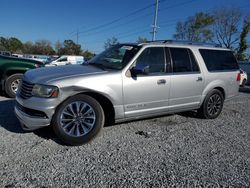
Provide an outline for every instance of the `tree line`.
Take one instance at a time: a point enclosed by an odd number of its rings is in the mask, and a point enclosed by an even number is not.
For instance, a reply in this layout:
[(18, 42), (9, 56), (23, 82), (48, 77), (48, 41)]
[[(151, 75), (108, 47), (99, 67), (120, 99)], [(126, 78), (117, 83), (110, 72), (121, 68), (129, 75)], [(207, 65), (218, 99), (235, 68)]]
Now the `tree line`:
[(83, 55), (87, 60), (95, 55), (94, 53), (87, 50), (85, 51), (81, 49), (81, 45), (74, 43), (74, 41), (70, 40), (64, 40), (64, 42), (56, 41), (54, 49), (52, 46), (51, 42), (47, 40), (39, 40), (35, 42), (30, 41), (23, 43), (17, 38), (13, 37), (9, 38), (0, 37), (0, 51), (8, 51), (12, 53), (27, 54), (48, 55)]

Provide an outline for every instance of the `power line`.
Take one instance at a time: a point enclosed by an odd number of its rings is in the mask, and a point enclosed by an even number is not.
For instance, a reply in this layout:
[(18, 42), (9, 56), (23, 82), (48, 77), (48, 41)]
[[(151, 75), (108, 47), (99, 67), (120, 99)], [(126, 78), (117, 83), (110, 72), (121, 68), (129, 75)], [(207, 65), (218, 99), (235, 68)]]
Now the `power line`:
[[(132, 12), (124, 16), (123, 16), (111, 21), (104, 24), (98, 25), (100, 26), (93, 27), (84, 31), (79, 32), (82, 33), (80, 34), (84, 33), (99, 29), (115, 23), (118, 22), (119, 22), (119, 21), (134, 15), (147, 9), (151, 8), (151, 7), (155, 5), (153, 4), (149, 4), (151, 5), (145, 6), (145, 7)], [(167, 0), (163, 0), (161, 1), (165, 1)]]

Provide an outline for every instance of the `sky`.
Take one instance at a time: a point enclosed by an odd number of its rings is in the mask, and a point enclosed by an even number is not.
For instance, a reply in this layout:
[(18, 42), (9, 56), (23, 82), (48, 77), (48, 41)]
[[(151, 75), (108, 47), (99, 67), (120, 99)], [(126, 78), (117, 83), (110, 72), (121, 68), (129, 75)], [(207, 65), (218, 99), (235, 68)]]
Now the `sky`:
[[(152, 37), (152, 27), (154, 16), (154, 6), (155, 0), (73, 0), (1, 0), (0, 5), (0, 16), (1, 20), (0, 29), (0, 36), (7, 37), (15, 37), (19, 39), (23, 42), (41, 40), (45, 39), (51, 41), (53, 46), (57, 40), (62, 42), (67, 39), (71, 39), (77, 43), (77, 32), (78, 34), (78, 42), (84, 50), (89, 50), (96, 53), (100, 53), (104, 47), (104, 43), (109, 38), (114, 37), (118, 38), (119, 42), (135, 42), (139, 36), (144, 37), (151, 41)], [(244, 13), (250, 15), (250, 0), (164, 0), (160, 0), (157, 25), (159, 26), (156, 36), (157, 39), (171, 39), (175, 31), (175, 26), (177, 21), (184, 21), (189, 17), (200, 11), (209, 13), (216, 8), (225, 7), (223, 6), (232, 7), (231, 6), (240, 8)], [(250, 41), (249, 35), (247, 40)]]

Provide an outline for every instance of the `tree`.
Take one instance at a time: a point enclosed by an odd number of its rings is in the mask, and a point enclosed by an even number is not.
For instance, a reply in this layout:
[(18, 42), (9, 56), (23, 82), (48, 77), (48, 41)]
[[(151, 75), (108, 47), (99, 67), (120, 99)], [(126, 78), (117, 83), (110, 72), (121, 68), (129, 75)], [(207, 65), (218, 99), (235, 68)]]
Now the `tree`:
[(143, 37), (141, 37), (139, 36), (137, 40), (137, 43), (143, 43), (147, 42), (147, 38)]
[(8, 39), (9, 47), (9, 49), (8, 50), (12, 53), (19, 51), (21, 51), (23, 46), (22, 42), (18, 39), (13, 37), (12, 37)]
[(51, 42), (47, 40), (39, 40), (37, 41), (36, 41), (33, 47), (33, 50), (32, 50), (34, 54), (48, 55), (52, 55), (56, 53), (55, 52), (51, 45)]
[(65, 40), (61, 48), (59, 48), (57, 52), (59, 56), (60, 55), (80, 55), (82, 53), (81, 46), (81, 45), (76, 44), (71, 40)]
[(59, 54), (59, 50), (63, 47), (63, 44), (58, 40), (57, 42), (56, 40), (55, 46), (55, 50), (57, 54)]
[(227, 8), (223, 7), (223, 8), (218, 9), (213, 12), (214, 22), (213, 28), (216, 39), (219, 43), (227, 48), (233, 48), (233, 45), (239, 41), (239, 35), (240, 35), (238, 30), (242, 15), (240, 9), (232, 7), (233, 8)]
[(198, 12), (200, 13), (196, 13), (194, 16), (188, 17), (188, 19), (186, 21), (182, 22), (177, 22), (176, 29), (176, 34), (174, 34), (174, 38), (178, 40), (184, 40), (195, 41), (204, 42), (211, 41), (213, 36), (212, 30), (211, 29), (211, 25), (212, 25), (214, 21), (213, 16), (202, 12)]
[(25, 43), (24, 42), (22, 52), (25, 54), (33, 54), (33, 45), (34, 45), (32, 41), (29, 41)]
[(247, 41), (246, 39), (248, 34), (250, 30), (250, 22), (249, 18), (247, 19), (248, 18), (244, 19), (243, 27), (242, 31), (240, 35), (240, 41), (236, 56), (238, 60), (242, 61), (246, 59), (247, 59), (247, 57), (245, 53), (246, 49), (247, 51), (248, 46)]
[(88, 60), (95, 56), (95, 53), (91, 52), (87, 50), (82, 53), (82, 55), (83, 55), (85, 60)]
[(110, 47), (115, 45), (119, 43), (117, 38), (113, 37), (108, 39), (107, 40), (104, 44), (104, 48), (106, 49), (110, 48)]
[(8, 51), (9, 49), (9, 44), (8, 39), (4, 38), (5, 37), (0, 37), (0, 49), (3, 51)]

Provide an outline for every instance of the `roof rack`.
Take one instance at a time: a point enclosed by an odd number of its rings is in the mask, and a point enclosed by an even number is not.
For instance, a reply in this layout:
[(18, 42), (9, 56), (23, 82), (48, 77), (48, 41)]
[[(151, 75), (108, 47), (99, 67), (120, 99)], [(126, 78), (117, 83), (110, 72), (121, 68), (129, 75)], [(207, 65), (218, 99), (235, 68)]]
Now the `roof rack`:
[(159, 42), (166, 43), (175, 44), (179, 44), (194, 45), (207, 46), (218, 47), (222, 47), (222, 45), (220, 44), (213, 43), (197, 42), (193, 41), (177, 40), (157, 40), (153, 41), (147, 41), (147, 43), (155, 43)]

